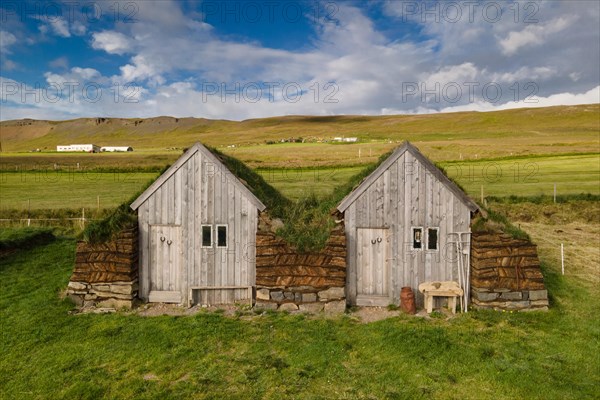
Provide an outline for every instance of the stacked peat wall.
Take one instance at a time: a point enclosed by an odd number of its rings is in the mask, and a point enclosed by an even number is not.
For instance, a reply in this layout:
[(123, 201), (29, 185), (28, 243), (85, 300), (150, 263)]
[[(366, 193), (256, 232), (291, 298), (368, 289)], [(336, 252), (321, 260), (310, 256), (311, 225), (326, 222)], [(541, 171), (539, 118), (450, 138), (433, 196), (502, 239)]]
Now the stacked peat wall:
[(67, 289), (67, 294), (78, 306), (89, 307), (131, 308), (138, 292), (138, 229), (134, 228), (120, 232), (114, 240), (105, 243), (93, 244), (81, 241), (77, 243), (75, 267)]
[(520, 310), (537, 309), (546, 310), (548, 306), (548, 300), (537, 252), (537, 246), (526, 240), (513, 238), (509, 235), (501, 233), (473, 233), (471, 247), (471, 301), (474, 307), (508, 310)]
[(326, 311), (331, 312), (343, 312), (346, 306), (345, 293), (346, 271), (346, 240), (343, 224), (339, 224), (335, 227), (321, 252), (301, 254), (291, 247), (282, 239), (276, 237), (273, 233), (261, 230), (257, 233), (256, 246), (256, 307), (276, 310), (276, 309), (289, 311), (298, 310), (312, 312)]

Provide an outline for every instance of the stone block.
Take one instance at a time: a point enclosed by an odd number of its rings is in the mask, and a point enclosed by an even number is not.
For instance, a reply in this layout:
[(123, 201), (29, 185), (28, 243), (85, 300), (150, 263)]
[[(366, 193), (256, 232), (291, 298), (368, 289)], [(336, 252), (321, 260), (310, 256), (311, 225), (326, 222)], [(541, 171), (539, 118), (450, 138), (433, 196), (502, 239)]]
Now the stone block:
[(340, 313), (344, 313), (346, 308), (346, 301), (344, 300), (338, 300), (336, 301), (332, 301), (325, 303), (324, 308), (325, 312), (334, 314)]
[(272, 291), (270, 294), (271, 299), (277, 301), (282, 301), (284, 298), (283, 292), (279, 291)]
[(132, 284), (111, 284), (110, 286), (110, 290), (112, 293), (123, 294), (132, 294), (134, 289)]
[(294, 300), (294, 297), (295, 299), (294, 293), (290, 292), (284, 292), (284, 298), (288, 300)]
[(530, 290), (529, 293), (529, 299), (533, 301), (540, 300), (547, 300), (548, 296), (547, 295), (547, 290)]
[(499, 294), (498, 293), (488, 292), (473, 292), (472, 294), (475, 299), (484, 302), (497, 300)]
[(313, 313), (317, 313), (323, 310), (324, 306), (324, 304), (320, 302), (317, 302), (313, 303), (308, 303), (300, 304), (299, 306), (299, 310), (303, 312)]
[(298, 306), (296, 304), (292, 303), (284, 303), (279, 306), (278, 310), (283, 311), (294, 311), (298, 310)]
[(522, 293), (520, 292), (505, 292), (500, 295), (499, 299), (504, 300), (512, 300), (510, 301), (517, 300), (522, 300)]
[(302, 302), (313, 302), (317, 301), (317, 294), (315, 293), (303, 293), (302, 296)]
[(257, 290), (256, 295), (256, 299), (259, 300), (269, 300), (270, 298), (270, 293), (268, 289), (263, 289), (265, 288)]
[(93, 300), (97, 299), (98, 296), (94, 294), (87, 294), (84, 296), (84, 300), (88, 301), (89, 300)]
[(255, 304), (255, 308), (261, 310), (277, 310), (279, 304), (272, 302), (257, 301)]
[(91, 291), (90, 290), (90, 294), (93, 294), (100, 298), (112, 298), (120, 300), (132, 300), (134, 296), (132, 295), (134, 294), (121, 294), (109, 292)]
[(92, 284), (91, 287), (94, 291), (105, 292), (111, 292), (111, 289), (109, 284)]
[(503, 308), (509, 310), (518, 310), (531, 307), (530, 306), (530, 301), (507, 301), (502, 304), (501, 308)]
[(87, 289), (87, 284), (79, 282), (74, 282), (72, 281), (68, 283), (68, 288), (73, 290), (74, 291), (82, 291)]
[(122, 308), (131, 309), (133, 304), (133, 300), (111, 299), (106, 299), (108, 300), (101, 301), (96, 303), (96, 307), (100, 308), (101, 307), (109, 308), (122, 309)]
[(311, 291), (315, 289), (313, 286), (292, 286), (294, 287), (289, 287), (289, 291), (290, 290), (294, 292), (298, 292)]
[(295, 293), (294, 294), (294, 301), (297, 303), (302, 302), (302, 293), (298, 292), (297, 292)]
[(330, 287), (329, 289), (322, 291), (318, 292), (318, 296), (321, 301), (325, 301), (335, 299), (340, 299), (345, 298), (345, 288), (343, 287)]

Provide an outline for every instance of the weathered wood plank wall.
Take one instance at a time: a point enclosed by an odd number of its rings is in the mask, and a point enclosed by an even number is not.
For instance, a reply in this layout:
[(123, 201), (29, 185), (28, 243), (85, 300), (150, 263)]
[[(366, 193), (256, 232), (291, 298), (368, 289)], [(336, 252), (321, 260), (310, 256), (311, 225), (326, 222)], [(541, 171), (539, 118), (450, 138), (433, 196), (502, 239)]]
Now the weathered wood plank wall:
[[(449, 242), (449, 232), (469, 231), (470, 217), (470, 210), (457, 196), (425, 168), (417, 158), (407, 151), (386, 169), (344, 212), (348, 251), (347, 265), (348, 269), (347, 299), (352, 304), (356, 304), (359, 293), (368, 293), (367, 283), (361, 278), (361, 266), (357, 265), (357, 228), (388, 228), (389, 234), (390, 257), (387, 265), (390, 283), (389, 303), (399, 304), (401, 287), (410, 285), (416, 293), (419, 284), (424, 281), (447, 280), (457, 280), (458, 268), (454, 247)], [(412, 250), (412, 227), (423, 227), (423, 247), (425, 242), (428, 227), (439, 228), (439, 250)], [(417, 299), (418, 303), (423, 303), (418, 294)]]
[[(140, 239), (140, 297), (147, 301), (152, 291), (175, 291), (181, 293), (181, 302), (189, 302), (189, 287), (251, 286), (255, 285), (255, 252), (254, 247), (258, 217), (258, 209), (245, 188), (240, 188), (241, 183), (223, 166), (198, 150), (148, 197), (138, 208)], [(193, 301), (214, 304), (231, 303), (248, 299), (248, 289), (201, 290)], [(212, 240), (217, 241), (216, 225), (227, 225), (227, 246), (203, 248), (201, 234), (204, 223), (213, 227)], [(173, 251), (160, 251), (160, 238), (152, 235), (153, 229), (161, 229), (179, 242), (173, 245)]]

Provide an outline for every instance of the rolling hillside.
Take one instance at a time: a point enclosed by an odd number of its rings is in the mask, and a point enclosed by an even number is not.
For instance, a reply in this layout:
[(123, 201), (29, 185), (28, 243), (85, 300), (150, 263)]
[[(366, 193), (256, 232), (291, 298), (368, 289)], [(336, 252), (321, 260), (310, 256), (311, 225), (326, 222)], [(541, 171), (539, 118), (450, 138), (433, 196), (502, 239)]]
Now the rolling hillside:
[[(328, 117), (292, 116), (249, 120), (238, 122), (234, 121), (163, 117), (143, 119), (88, 118), (65, 121), (45, 121), (25, 120), (5, 121), (0, 123), (0, 138), (3, 152), (24, 152), (39, 148), (44, 151), (53, 151), (58, 144), (85, 143), (93, 142), (98, 145), (129, 145), (140, 151), (156, 152), (175, 147), (186, 147), (197, 141), (216, 147), (232, 145), (244, 147), (295, 137), (313, 141), (341, 136), (357, 136), (362, 145), (377, 142), (382, 144), (410, 140), (419, 144), (433, 159), (455, 159), (459, 148), (463, 149), (462, 153), (490, 157), (523, 154), (538, 154), (580, 152), (597, 152), (599, 148), (600, 116), (600, 104), (510, 110), (485, 113), (472, 112), (420, 115), (370, 116), (332, 116)], [(237, 156), (252, 161), (252, 155), (241, 151)], [(373, 148), (371, 152), (381, 153), (385, 148)]]

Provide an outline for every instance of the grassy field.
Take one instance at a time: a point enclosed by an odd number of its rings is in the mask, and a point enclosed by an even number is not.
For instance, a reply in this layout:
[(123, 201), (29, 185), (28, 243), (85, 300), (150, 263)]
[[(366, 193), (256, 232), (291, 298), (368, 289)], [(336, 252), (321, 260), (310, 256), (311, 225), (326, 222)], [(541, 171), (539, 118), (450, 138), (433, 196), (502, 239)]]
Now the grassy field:
[(279, 190), (287, 197), (294, 200), (306, 197), (313, 194), (321, 198), (331, 194), (332, 190), (348, 182), (351, 177), (359, 173), (364, 167), (359, 166), (355, 167), (324, 168), (312, 169), (304, 168), (288, 169), (276, 168), (258, 169), (257, 172), (271, 185)]
[[(449, 176), (462, 185), (469, 194), (478, 199), (483, 184), (485, 196), (505, 196), (510, 195), (533, 196), (541, 194), (552, 195), (555, 182), (558, 195), (586, 193), (600, 194), (600, 155), (595, 154), (527, 157), (517, 157), (494, 160), (477, 160), (439, 163), (446, 169)], [(0, 172), (0, 210), (15, 209), (45, 209), (78, 208), (96, 209), (99, 195), (101, 208), (114, 207), (130, 197), (159, 174), (154, 172), (129, 172), (125, 171), (105, 173), (89, 172), (75, 172), (71, 169), (58, 171), (40, 169), (36, 172)], [(346, 167), (304, 168), (260, 168), (256, 171), (270, 184), (292, 199), (298, 199), (313, 194), (323, 197), (361, 171), (362, 166)]]
[(100, 208), (112, 208), (126, 200), (142, 188), (148, 181), (156, 178), (158, 173), (129, 173), (125, 172), (103, 173), (92, 173), (61, 171), (42, 171), (37, 172), (9, 173), (5, 172), (0, 174), (0, 210), (13, 209), (46, 209), (79, 208), (96, 209), (100, 200)]
[[(112, 398), (289, 399), (595, 399), (600, 385), (600, 315), (597, 311), (600, 258), (598, 246), (600, 203), (576, 200), (561, 204), (512, 202), (507, 195), (551, 195), (556, 182), (559, 195), (586, 193), (600, 194), (599, 105), (484, 113), (464, 113), (423, 116), (359, 117), (286, 117), (237, 122), (165, 118), (141, 120), (79, 120), (64, 122), (3, 122), (0, 185), (0, 213), (10, 209), (65, 213), (65, 209), (96, 208), (99, 195), (101, 209), (114, 207), (131, 196), (181, 154), (182, 148), (199, 139), (245, 161), (288, 197), (298, 199), (314, 194), (322, 198), (406, 138), (414, 142), (428, 157), (437, 162), (477, 200), (482, 185), (486, 196), (501, 196), (505, 201), (489, 204), (529, 233), (538, 246), (552, 306), (547, 313), (504, 313), (478, 310), (450, 318), (421, 319), (401, 315), (365, 325), (353, 312), (333, 318), (277, 313), (256, 314), (243, 308), (233, 316), (203, 311), (196, 315), (143, 317), (136, 312), (101, 315), (72, 315), (73, 305), (61, 297), (73, 268), (75, 240), (67, 236), (15, 252), (14, 244), (29, 242), (36, 230), (0, 231), (0, 241), (11, 248), (0, 255), (0, 312), (1, 318), (0, 399), (44, 398), (85, 399)], [(80, 141), (132, 146), (137, 150), (130, 154), (63, 154), (19, 152)], [(264, 141), (290, 137), (327, 138), (342, 136), (360, 136), (360, 144), (295, 143), (266, 145)], [(560, 274), (559, 243), (565, 244), (566, 274)]]
[(440, 318), (426, 319), (400, 316), (367, 324), (360, 323), (352, 313), (332, 318), (267, 313), (258, 315), (245, 311), (231, 317), (216, 313), (202, 312), (196, 315), (143, 317), (134, 313), (70, 315), (71, 303), (60, 298), (72, 270), (75, 242), (68, 238), (61, 238), (52, 243), (4, 257), (0, 267), (0, 308), (3, 318), (3, 334), (0, 338), (0, 396), (4, 399), (39, 398), (68, 399), (131, 398), (266, 399), (594, 399), (600, 384), (600, 361), (598, 357), (600, 322), (597, 305), (600, 300), (597, 283), (588, 277), (597, 276), (598, 260), (597, 247), (593, 245), (599, 231), (587, 229), (597, 223), (584, 220), (590, 216), (577, 210), (595, 210), (591, 204), (577, 203), (571, 206), (522, 204), (503, 206), (509, 215), (527, 209), (533, 237), (556, 241), (569, 231), (559, 232), (561, 219), (569, 219), (580, 236), (569, 248), (569, 255), (582, 252), (588, 259), (568, 258), (567, 274), (562, 276), (554, 254), (542, 247), (545, 277), (551, 300), (551, 311), (544, 313), (504, 313), (489, 311), (470, 312), (451, 319)]
[(450, 177), (459, 183), (473, 198), (479, 198), (482, 185), (484, 190), (484, 195), (501, 197), (510, 195), (525, 196), (552, 195), (555, 183), (557, 187), (557, 194), (576, 194), (585, 193), (600, 194), (600, 154), (542, 156), (532, 157), (520, 157), (492, 160), (461, 162), (439, 163)]
[[(600, 145), (600, 122), (597, 117), (600, 112), (600, 104), (511, 110), (484, 113), (472, 112), (419, 115), (369, 116), (293, 116), (256, 119), (238, 122), (185, 118), (164, 117), (144, 119), (80, 119), (69, 121), (38, 121), (26, 120), (1, 122), (2, 163), (33, 162), (55, 157), (50, 162), (60, 162), (65, 156), (72, 161), (83, 156), (80, 161), (101, 164), (113, 159), (125, 166), (129, 157), (140, 165), (164, 165), (164, 161), (171, 162), (182, 149), (198, 141), (221, 149), (254, 167), (291, 167), (353, 165), (374, 162), (377, 157), (405, 140), (410, 140), (434, 161), (444, 161), (474, 158), (493, 158), (521, 155), (584, 152), (597, 152)], [(100, 145), (131, 145), (136, 151), (125, 156), (105, 154), (95, 155), (70, 155), (46, 153), (18, 153), (39, 149), (45, 152), (54, 150), (58, 144), (89, 143)], [(292, 138), (302, 138), (307, 141), (327, 141), (340, 136), (359, 137), (359, 143), (347, 145), (319, 143), (265, 145), (268, 142), (278, 142)]]

